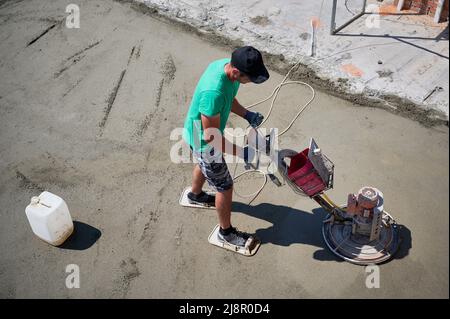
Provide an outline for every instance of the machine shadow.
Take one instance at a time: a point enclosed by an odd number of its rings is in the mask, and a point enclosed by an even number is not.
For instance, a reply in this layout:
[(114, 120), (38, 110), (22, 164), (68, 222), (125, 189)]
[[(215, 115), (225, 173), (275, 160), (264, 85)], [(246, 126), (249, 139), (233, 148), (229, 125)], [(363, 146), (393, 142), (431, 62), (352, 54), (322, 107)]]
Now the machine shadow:
[[(312, 254), (314, 259), (322, 261), (333, 261), (342, 262), (343, 260), (332, 253), (326, 245), (322, 236), (322, 222), (325, 218), (327, 214), (326, 210), (320, 207), (312, 210), (312, 213), (281, 205), (275, 205), (267, 203), (262, 203), (255, 206), (250, 206), (246, 204), (237, 202), (233, 202), (232, 207), (232, 212), (242, 213), (252, 217), (264, 220), (272, 224), (269, 228), (255, 230), (254, 235), (260, 239), (262, 245), (269, 243), (281, 246), (289, 246), (293, 244), (300, 244), (311, 245), (320, 248)], [(400, 238), (400, 246), (393, 258), (385, 262), (386, 263), (394, 259), (401, 259), (407, 256), (412, 246), (411, 232), (405, 225), (398, 225)]]
[(379, 264), (382, 265), (388, 263), (393, 260), (402, 259), (409, 255), (409, 252), (412, 247), (412, 240), (411, 231), (404, 225), (397, 225), (399, 230), (399, 234), (400, 242), (399, 247), (397, 251), (391, 259)]
[(312, 245), (321, 249), (316, 251), (313, 257), (318, 260), (325, 261), (343, 261), (330, 252), (322, 238), (322, 222), (327, 214), (324, 209), (314, 209), (312, 213), (281, 205), (275, 205), (267, 203), (263, 203), (253, 206), (237, 202), (233, 202), (231, 211), (245, 214), (260, 219), (265, 220), (273, 225), (264, 229), (259, 229), (255, 231), (255, 236), (260, 239), (262, 245), (269, 243), (281, 246), (289, 246), (293, 244), (299, 244)]

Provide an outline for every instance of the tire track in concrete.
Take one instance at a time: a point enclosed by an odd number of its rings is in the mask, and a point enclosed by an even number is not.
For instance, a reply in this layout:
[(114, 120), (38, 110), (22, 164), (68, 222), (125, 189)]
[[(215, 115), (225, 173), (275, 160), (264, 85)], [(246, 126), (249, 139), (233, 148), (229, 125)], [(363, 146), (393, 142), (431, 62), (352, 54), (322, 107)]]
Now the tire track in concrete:
[(127, 224), (127, 231), (126, 236), (128, 240), (132, 240), (138, 244), (143, 246), (147, 248), (152, 244), (152, 240), (154, 236), (154, 228), (157, 224), (161, 213), (160, 209), (161, 201), (159, 201), (152, 204), (146, 204), (141, 207), (128, 219)]
[(109, 115), (121, 85), (126, 72), (125, 68), (121, 73), (118, 80), (116, 85), (111, 92), (107, 101), (107, 106), (104, 111), (104, 116), (102, 120), (99, 124), (100, 129), (101, 129), (100, 133), (100, 137), (103, 133), (103, 130), (106, 124)]
[(116, 281), (116, 286), (113, 293), (116, 294), (122, 293), (122, 298), (126, 297), (129, 291), (132, 281), (141, 275), (141, 273), (137, 265), (137, 261), (130, 257), (128, 257), (120, 262), (121, 275), (119, 277)]
[(17, 5), (26, 0), (3, 0), (1, 1), (0, 2), (0, 9), (3, 9), (8, 7), (12, 7)]
[[(150, 204), (144, 205), (143, 207), (139, 208), (137, 213), (131, 218), (128, 224), (129, 231), (128, 232), (128, 237), (132, 234), (136, 234), (139, 230), (139, 225), (143, 225), (138, 221), (145, 216), (146, 220), (140, 236), (137, 243), (147, 248), (152, 244), (152, 240), (155, 236), (156, 228), (159, 224), (159, 219), (161, 215), (163, 203), (163, 196), (168, 186), (172, 185), (175, 178), (173, 175), (164, 182), (161, 188), (157, 191), (156, 196), (157, 200)], [(182, 229), (178, 229), (177, 236), (179, 237), (178, 241), (182, 241), (181, 240)]]
[(160, 214), (159, 205), (160, 207), (160, 202), (159, 202), (156, 209), (154, 210), (150, 210), (149, 213), (148, 220), (145, 224), (142, 233), (138, 242), (140, 244), (146, 240), (146, 239), (150, 242), (153, 237), (154, 236), (149, 237), (149, 233), (152, 229), (152, 225), (157, 224)]
[(49, 27), (46, 29), (40, 34), (28, 43), (27, 46), (28, 47), (32, 45), (45, 35), (52, 29), (56, 26), (56, 22), (55, 24), (53, 24)]
[(142, 137), (147, 130), (149, 126), (152, 119), (159, 108), (164, 84), (164, 78), (160, 80), (157, 89), (155, 103), (155, 110), (152, 112), (146, 115), (144, 119), (138, 127), (138, 128), (135, 134), (139, 137)]
[(137, 59), (136, 51), (139, 50), (140, 53), (141, 48), (141, 44), (137, 45), (134, 45), (132, 48), (127, 60), (127, 66), (121, 73), (118, 80), (116, 85), (111, 92), (110, 91), (109, 97), (107, 100), (107, 105), (104, 111), (104, 116), (100, 123), (99, 122), (100, 132), (99, 136), (102, 136), (103, 132), (104, 129), (110, 113), (114, 103), (127, 70), (127, 68), (130, 64), (133, 58)]
[(163, 66), (161, 72), (164, 77), (166, 84), (170, 84), (175, 78), (176, 70), (177, 70), (175, 64), (173, 60), (173, 57), (169, 54), (166, 58)]
[(138, 43), (139, 44), (134, 45), (131, 50), (128, 60), (127, 65), (128, 65), (131, 63), (132, 59), (137, 60), (139, 59), (142, 48), (142, 40), (143, 42), (142, 38)]
[(89, 45), (83, 49), (77, 52), (71, 56), (66, 59), (66, 61), (68, 61), (76, 57), (89, 50), (93, 48), (102, 42), (102, 40), (99, 40)]
[(151, 207), (145, 206), (140, 211), (148, 211), (149, 213), (147, 217), (148, 218), (138, 242), (139, 244), (143, 244), (146, 246), (150, 245), (152, 239), (155, 234), (155, 226), (159, 223), (159, 219), (161, 215), (161, 209), (163, 194), (168, 185), (170, 185), (174, 179), (174, 176), (168, 178), (161, 188), (158, 190), (157, 195), (158, 200), (154, 202), (154, 203)]
[(176, 229), (174, 238), (176, 243), (177, 247), (180, 246), (182, 240), (183, 230), (183, 225), (181, 222), (181, 225)]
[(42, 192), (45, 190), (44, 187), (41, 186), (31, 180), (21, 172), (18, 170), (16, 170), (16, 177), (19, 181), (20, 183), (20, 187), (25, 189), (34, 190)]
[(77, 82), (70, 87), (66, 92), (64, 92), (62, 96), (63, 98), (67, 96), (71, 91), (77, 87), (80, 82), (81, 84), (81, 82), (83, 79), (84, 78), (77, 80)]
[(154, 116), (159, 109), (163, 92), (164, 87), (170, 84), (175, 78), (176, 71), (176, 67), (172, 57), (169, 53), (166, 57), (161, 69), (160, 73), (162, 74), (162, 78), (159, 83), (156, 91), (155, 108), (152, 112), (146, 115), (144, 119), (139, 125), (136, 131), (135, 135), (139, 137), (143, 136), (147, 130)]
[(47, 189), (62, 190), (74, 189), (80, 185), (84, 185), (84, 187), (89, 187), (91, 184), (90, 177), (79, 170), (66, 159), (58, 157), (46, 152), (35, 158), (25, 160), (11, 166), (10, 170), (15, 172), (16, 178), (19, 182), (19, 187), (22, 189), (26, 189), (38, 191), (43, 191)]
[(78, 56), (72, 60), (71, 61), (69, 64), (63, 67), (57, 72), (54, 74), (54, 78), (56, 79), (60, 76), (71, 67), (76, 64), (86, 56), (84, 55), (80, 56)]
[(66, 65), (62, 67), (59, 71), (54, 74), (54, 78), (56, 79), (57, 78), (74, 65), (76, 64), (86, 56), (86, 54), (82, 54), (89, 50), (98, 45), (102, 40), (100, 40), (93, 43), (81, 50), (72, 55), (66, 59), (63, 63), (63, 65), (66, 64)]
[(136, 48), (136, 46), (133, 46), (130, 54), (128, 60), (127, 65), (129, 65), (133, 56), (134, 52)]
[(26, 47), (28, 47), (32, 45), (42, 38), (43, 37), (58, 25), (62, 25), (62, 23), (65, 19), (65, 18), (58, 20), (59, 19), (49, 18), (45, 18), (44, 21), (53, 23), (37, 36), (29, 42), (27, 43)]
[(136, 50), (135, 54), (135, 58), (136, 60), (140, 58), (142, 47), (142, 41), (144, 40), (141, 40), (139, 45)]

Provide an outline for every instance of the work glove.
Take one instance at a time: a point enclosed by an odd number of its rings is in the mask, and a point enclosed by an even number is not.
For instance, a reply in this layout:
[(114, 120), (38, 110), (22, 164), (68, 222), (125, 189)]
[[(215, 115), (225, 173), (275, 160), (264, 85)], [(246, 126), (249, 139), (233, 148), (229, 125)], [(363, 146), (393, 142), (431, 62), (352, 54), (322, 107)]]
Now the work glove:
[(258, 127), (262, 122), (264, 118), (264, 116), (258, 112), (255, 112), (247, 111), (244, 117), (253, 128)]

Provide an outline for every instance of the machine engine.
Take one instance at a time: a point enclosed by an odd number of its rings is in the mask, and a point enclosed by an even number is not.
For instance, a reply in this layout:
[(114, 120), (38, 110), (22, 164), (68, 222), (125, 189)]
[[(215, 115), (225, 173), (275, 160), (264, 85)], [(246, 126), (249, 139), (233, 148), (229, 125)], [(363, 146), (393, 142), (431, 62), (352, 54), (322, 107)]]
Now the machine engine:
[(371, 241), (379, 239), (382, 225), (383, 201), (383, 194), (378, 189), (371, 187), (362, 187), (357, 194), (349, 194), (347, 204), (346, 214), (353, 219), (352, 228), (352, 235), (357, 236), (357, 235), (369, 237), (369, 241)]

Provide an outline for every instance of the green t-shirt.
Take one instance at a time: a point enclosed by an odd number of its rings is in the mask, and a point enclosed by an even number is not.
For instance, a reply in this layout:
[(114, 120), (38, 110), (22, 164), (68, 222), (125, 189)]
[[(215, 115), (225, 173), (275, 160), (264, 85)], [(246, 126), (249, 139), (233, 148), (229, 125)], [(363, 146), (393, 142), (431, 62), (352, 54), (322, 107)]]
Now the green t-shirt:
[(183, 138), (195, 151), (203, 151), (209, 147), (207, 143), (203, 140), (203, 129), (201, 121), (201, 114), (208, 116), (214, 116), (220, 113), (220, 130), (222, 134), (229, 116), (233, 100), (237, 94), (240, 83), (237, 81), (233, 82), (229, 80), (224, 70), (224, 66), (231, 61), (228, 59), (222, 59), (213, 62), (209, 65), (201, 77), (198, 83), (194, 93), (184, 125)]

